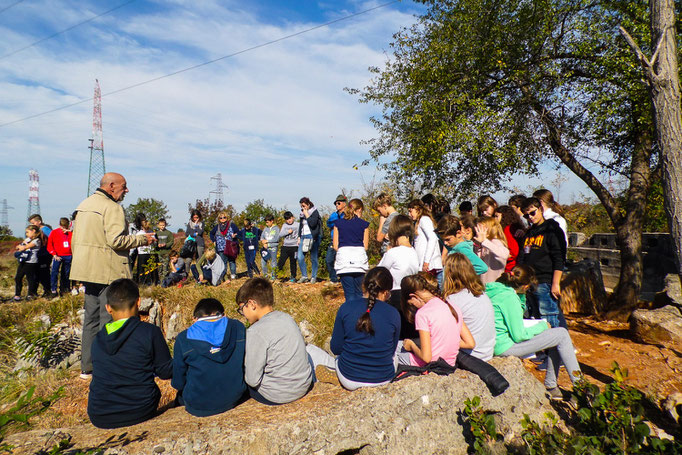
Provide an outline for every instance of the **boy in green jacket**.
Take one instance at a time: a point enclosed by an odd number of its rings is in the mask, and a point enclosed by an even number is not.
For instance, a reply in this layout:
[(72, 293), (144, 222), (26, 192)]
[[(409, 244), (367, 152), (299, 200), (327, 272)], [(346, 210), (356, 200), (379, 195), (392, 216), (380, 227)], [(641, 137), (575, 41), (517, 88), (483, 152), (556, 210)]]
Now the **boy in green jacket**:
[(161, 218), (158, 222), (155, 232), (157, 244), (156, 245), (156, 252), (160, 266), (159, 275), (159, 281), (162, 282), (169, 272), (169, 256), (174, 243), (174, 236), (172, 232), (166, 229), (167, 223), (165, 219)]

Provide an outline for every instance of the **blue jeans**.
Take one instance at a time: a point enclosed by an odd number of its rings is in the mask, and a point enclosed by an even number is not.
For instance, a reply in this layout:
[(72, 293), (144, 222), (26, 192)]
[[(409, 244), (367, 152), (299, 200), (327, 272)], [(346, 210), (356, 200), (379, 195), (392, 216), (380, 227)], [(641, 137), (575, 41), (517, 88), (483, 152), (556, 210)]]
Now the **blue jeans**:
[(51, 289), (52, 293), (56, 293), (58, 290), (58, 283), (61, 275), (61, 285), (59, 290), (66, 291), (70, 288), (69, 281), (69, 275), (71, 266), (72, 256), (62, 256), (60, 261), (54, 260), (52, 261), (51, 276)]
[(278, 248), (274, 247), (275, 248), (268, 248), (269, 254), (270, 252), (270, 257), (267, 261), (261, 257), (261, 265), (262, 273), (265, 277), (267, 274), (267, 267), (268, 263), (270, 264), (271, 274), (273, 281), (276, 277), (277, 252)]
[[(311, 265), (311, 278), (317, 278), (319, 253), (320, 238), (319, 236), (313, 240), (313, 242), (310, 251), (309, 250)], [(312, 234), (307, 234), (300, 237), (300, 242), (298, 247), (297, 256), (299, 267), (301, 271), (302, 278), (308, 278), (307, 267), (305, 261), (305, 254), (302, 250), (303, 240), (307, 238), (313, 239)]]
[(539, 283), (535, 291), (535, 295), (537, 299), (541, 318), (547, 320), (552, 328), (560, 327), (567, 328), (566, 322), (558, 300), (551, 294), (551, 283)]
[[(254, 272), (260, 275), (260, 272), (256, 264), (257, 246), (250, 245), (244, 247), (244, 252), (245, 260), (247, 267), (247, 271), (249, 278), (253, 277)], [(253, 247), (253, 249), (249, 248)]]
[(326, 256), (326, 262), (329, 278), (331, 282), (338, 282), (339, 280), (336, 273), (334, 266), (336, 255), (336, 251), (331, 244), (328, 248)]
[[(206, 280), (208, 285), (212, 285), (212, 272), (210, 268), (203, 268), (202, 266), (202, 270), (201, 274), (203, 275), (204, 280)], [(191, 272), (194, 278), (198, 283), (199, 281), (199, 275), (200, 275), (197, 268), (195, 264), (192, 264), (190, 267)]]
[(236, 276), (236, 262), (232, 260), (229, 260), (227, 256), (223, 253), (218, 253), (218, 254), (223, 261), (223, 263), (227, 265), (226, 266), (225, 270), (223, 273), (223, 277), (226, 275), (227, 271), (227, 266), (229, 266), (230, 274)]
[(342, 287), (344, 291), (345, 300), (348, 301), (357, 299), (361, 299), (363, 295), (362, 290), (362, 284), (365, 274), (363, 273), (345, 273), (339, 275)]

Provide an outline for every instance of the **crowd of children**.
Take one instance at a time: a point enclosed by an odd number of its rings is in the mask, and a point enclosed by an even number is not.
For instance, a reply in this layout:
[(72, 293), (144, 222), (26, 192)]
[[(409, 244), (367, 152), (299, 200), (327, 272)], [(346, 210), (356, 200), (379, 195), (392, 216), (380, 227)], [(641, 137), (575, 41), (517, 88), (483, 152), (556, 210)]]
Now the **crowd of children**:
[[(476, 373), (499, 394), (509, 385), (487, 362), (495, 355), (524, 357), (542, 352), (546, 355), (545, 387), (551, 400), (564, 398), (556, 383), (560, 365), (564, 365), (574, 383), (582, 376), (558, 301), (566, 248), (566, 237), (551, 197), (515, 198), (508, 211), (498, 206), (491, 197), (481, 198), (478, 220), (468, 213), (456, 218), (445, 210), (432, 214), (433, 202), (414, 201), (408, 205), (409, 217), (396, 212), (386, 194), (375, 205), (382, 216), (379, 241), (388, 241), (380, 265), (370, 269), (367, 263), (368, 224), (362, 220), (363, 203), (358, 200), (348, 201), (334, 226), (335, 265), (347, 298), (336, 314), (329, 352), (305, 342), (293, 317), (276, 309), (272, 282), (264, 277), (249, 278), (236, 293), (237, 312), (250, 324), (247, 330), (240, 321), (226, 317), (223, 305), (215, 299), (201, 299), (194, 309), (194, 323), (177, 337), (172, 357), (159, 329), (137, 318), (138, 287), (132, 280), (118, 279), (109, 286), (106, 308), (114, 320), (100, 331), (92, 348), (93, 372), (87, 411), (94, 426), (112, 428), (138, 423), (156, 415), (160, 394), (153, 377), (170, 380), (177, 393), (176, 403), (197, 417), (222, 413), (251, 397), (264, 404), (275, 405), (296, 401), (308, 393), (316, 380), (337, 383), (349, 390), (386, 384), (400, 377), (401, 371), (432, 368), (436, 364), (452, 369), (459, 367)], [(310, 222), (306, 231), (287, 211), (284, 225), (278, 229), (270, 216), (265, 231), (245, 238), (225, 216), (211, 237), (229, 242), (242, 235), (244, 247), (261, 245), (269, 255), (262, 255), (263, 263), (274, 264), (279, 238), (306, 239), (317, 226)], [(197, 280), (217, 285), (226, 278), (226, 264), (213, 248), (206, 248), (191, 269)], [(29, 252), (23, 264), (37, 264), (33, 258), (40, 246), (39, 227), (30, 227), (18, 253)], [(169, 276), (183, 276), (186, 262), (175, 252), (169, 252)], [(279, 256), (284, 258), (293, 262), (293, 250)], [(312, 205), (309, 200), (305, 202), (309, 221)], [(232, 252), (220, 242), (225, 256)], [(253, 228), (248, 221), (243, 228), (248, 232)], [(193, 229), (201, 229), (199, 216)], [(510, 250), (517, 252), (510, 264)], [(292, 241), (282, 249), (295, 248)]]

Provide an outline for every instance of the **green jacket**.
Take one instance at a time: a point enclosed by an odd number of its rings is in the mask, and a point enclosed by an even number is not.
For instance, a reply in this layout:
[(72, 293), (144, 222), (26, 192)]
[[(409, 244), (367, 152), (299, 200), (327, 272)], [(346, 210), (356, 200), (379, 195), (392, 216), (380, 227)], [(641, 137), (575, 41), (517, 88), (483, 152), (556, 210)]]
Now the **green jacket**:
[(486, 292), (492, 303), (495, 316), (496, 342), (494, 350), (494, 355), (501, 355), (516, 343), (519, 343), (530, 339), (548, 328), (547, 324), (541, 321), (537, 324), (530, 327), (525, 327), (523, 321), (523, 315), (524, 309), (521, 300), (513, 288), (498, 282), (486, 283)]
[[(167, 229), (161, 230), (156, 229), (155, 232), (157, 236), (157, 243), (156, 250), (160, 253), (169, 253), (172, 248), (174, 244), (174, 236), (172, 232)], [(166, 243), (164, 247), (157, 246), (162, 243)]]

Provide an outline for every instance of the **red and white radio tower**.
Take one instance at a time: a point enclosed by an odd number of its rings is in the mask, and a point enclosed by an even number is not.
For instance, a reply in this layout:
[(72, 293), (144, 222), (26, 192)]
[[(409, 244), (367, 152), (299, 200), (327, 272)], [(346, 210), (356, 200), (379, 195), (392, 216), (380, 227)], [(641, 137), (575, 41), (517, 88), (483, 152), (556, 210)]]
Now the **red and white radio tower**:
[(98, 80), (96, 79), (95, 89), (94, 93), (93, 116), (92, 139), (90, 139), (90, 160), (88, 184), (88, 196), (94, 193), (99, 186), (101, 179), (106, 171), (105, 166), (103, 146), (102, 119), (101, 106), (101, 93)]
[(40, 214), (39, 189), (39, 177), (38, 172), (34, 169), (29, 170), (29, 195), (28, 200), (27, 219), (34, 214)]

